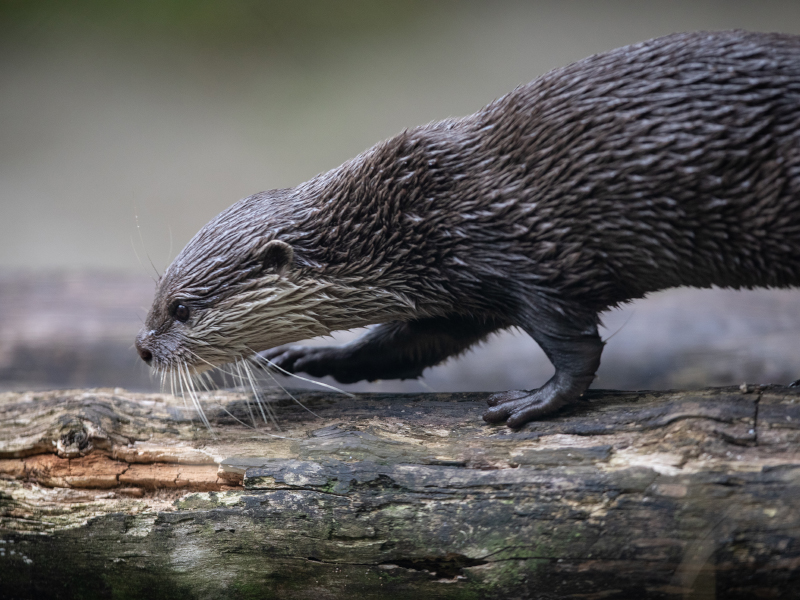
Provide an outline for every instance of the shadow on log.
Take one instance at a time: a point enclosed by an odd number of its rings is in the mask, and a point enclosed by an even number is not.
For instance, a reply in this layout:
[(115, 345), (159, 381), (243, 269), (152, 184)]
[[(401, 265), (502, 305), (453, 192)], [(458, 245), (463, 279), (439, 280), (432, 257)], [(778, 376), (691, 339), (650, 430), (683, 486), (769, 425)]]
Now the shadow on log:
[(214, 431), (200, 429), (181, 401), (169, 396), (132, 394), (119, 389), (0, 394), (0, 598), (529, 598), (611, 599), (616, 598), (800, 598), (800, 450), (800, 392), (775, 385), (683, 392), (589, 392), (584, 404), (517, 431), (482, 423), (486, 394), (363, 395), (353, 398), (324, 393), (300, 393), (296, 397), (318, 417), (276, 394), (265, 398), (277, 414), (281, 428), (243, 426), (258, 409), (247, 394), (218, 392), (201, 395)]

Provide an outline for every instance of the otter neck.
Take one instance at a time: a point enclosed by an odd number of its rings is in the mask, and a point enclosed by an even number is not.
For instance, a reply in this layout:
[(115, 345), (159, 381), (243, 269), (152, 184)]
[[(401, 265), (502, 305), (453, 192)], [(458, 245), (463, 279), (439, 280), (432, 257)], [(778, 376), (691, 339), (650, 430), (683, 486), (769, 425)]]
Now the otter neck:
[(404, 311), (412, 305), (417, 316), (439, 314), (438, 299), (442, 298), (442, 289), (450, 284), (449, 264), (462, 238), (452, 233), (451, 217), (444, 208), (448, 197), (454, 194), (462, 173), (469, 168), (457, 158), (458, 140), (466, 137), (467, 129), (465, 122), (454, 121), (434, 124), (406, 132), (375, 146), (363, 154), (333, 170), (294, 189), (293, 200), (303, 218), (297, 229), (302, 232), (293, 243), (298, 259), (308, 265), (311, 275), (346, 283), (348, 287), (374, 294), (379, 289), (400, 302), (391, 309)]

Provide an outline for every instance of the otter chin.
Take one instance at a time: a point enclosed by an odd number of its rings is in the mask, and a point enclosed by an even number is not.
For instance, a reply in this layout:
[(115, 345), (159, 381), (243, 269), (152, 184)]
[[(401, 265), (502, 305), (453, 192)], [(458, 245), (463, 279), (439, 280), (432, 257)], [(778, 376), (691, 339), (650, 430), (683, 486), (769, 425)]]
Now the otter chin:
[[(470, 116), (423, 125), (380, 143), (345, 164), (296, 187), (259, 193), (234, 204), (199, 231), (159, 279), (155, 300), (135, 344), (142, 359), (160, 371), (196, 372), (258, 354), (286, 371), (332, 376), (341, 382), (415, 377), (503, 328), (519, 327), (540, 345), (556, 369), (553, 377), (538, 389), (494, 394), (484, 420), (516, 427), (576, 401), (593, 381), (604, 345), (597, 330), (601, 312), (654, 291), (678, 286), (744, 288), (797, 286), (800, 282), (800, 36), (729, 31), (675, 34), (592, 56), (551, 72), (507, 94)], [(374, 324), (360, 339), (340, 347), (307, 347), (286, 345), (311, 337)]]

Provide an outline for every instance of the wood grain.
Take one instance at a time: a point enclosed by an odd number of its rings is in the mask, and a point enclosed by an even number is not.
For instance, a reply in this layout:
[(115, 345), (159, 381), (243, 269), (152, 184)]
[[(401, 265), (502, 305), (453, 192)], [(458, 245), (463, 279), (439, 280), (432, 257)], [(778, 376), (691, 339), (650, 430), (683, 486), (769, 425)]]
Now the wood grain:
[(12, 598), (264, 598), (789, 598), (798, 596), (800, 504), (800, 392), (790, 388), (753, 386), (682, 392), (590, 392), (582, 406), (517, 431), (482, 423), (486, 394), (362, 395), (355, 397), (303, 392), (296, 396), (316, 417), (277, 392), (264, 397), (277, 414), (282, 429), (242, 426), (256, 408), (248, 394), (215, 391), (201, 396), (214, 430), (201, 429), (181, 400), (161, 394), (134, 394), (118, 389), (1, 394), (0, 405), (0, 596)]

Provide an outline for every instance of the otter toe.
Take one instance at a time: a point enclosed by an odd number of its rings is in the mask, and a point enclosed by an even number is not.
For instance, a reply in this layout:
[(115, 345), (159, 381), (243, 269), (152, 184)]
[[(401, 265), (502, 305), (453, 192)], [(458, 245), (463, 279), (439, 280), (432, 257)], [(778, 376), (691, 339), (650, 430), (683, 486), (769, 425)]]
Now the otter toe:
[[(493, 406), (483, 414), (483, 418), (486, 422), (493, 423), (505, 422), (510, 428), (518, 428), (530, 421), (542, 416), (548, 415), (558, 410), (564, 403), (563, 398), (558, 394), (551, 393), (541, 390), (531, 392), (508, 392), (508, 397), (499, 404)], [(502, 397), (507, 394), (497, 394)]]
[(515, 400), (527, 397), (532, 393), (528, 391), (516, 390), (511, 390), (509, 391), (495, 393), (487, 399), (487, 404), (492, 407), (496, 406)]
[(492, 407), (485, 412), (483, 416), (484, 421), (491, 423), (501, 423), (507, 420), (514, 412), (516, 408), (521, 408), (525, 403), (524, 399), (514, 399)]
[(296, 363), (304, 357), (308, 353), (308, 348), (301, 346), (282, 346), (260, 353), (259, 356), (273, 365), (290, 373), (294, 373), (296, 369)]
[(521, 406), (517, 407), (508, 418), (506, 422), (507, 426), (513, 428), (518, 428), (539, 417), (553, 413), (561, 406), (561, 403), (552, 403), (544, 400), (525, 403)]

